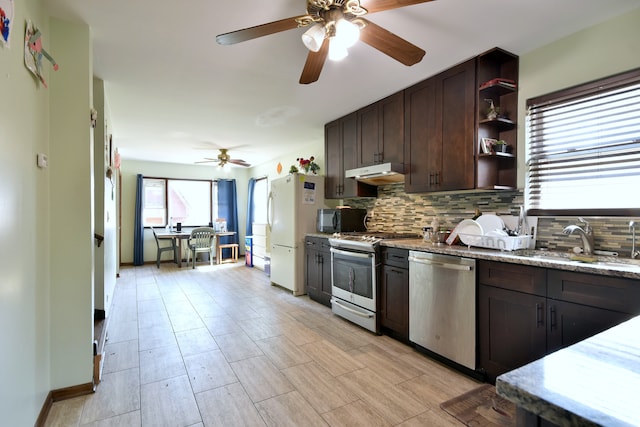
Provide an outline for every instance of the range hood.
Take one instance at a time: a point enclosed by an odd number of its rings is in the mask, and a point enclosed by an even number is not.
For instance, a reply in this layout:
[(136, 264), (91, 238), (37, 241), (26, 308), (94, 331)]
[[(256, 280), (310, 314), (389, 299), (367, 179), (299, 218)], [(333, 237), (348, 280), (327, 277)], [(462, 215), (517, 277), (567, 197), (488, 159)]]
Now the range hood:
[(345, 172), (345, 178), (353, 178), (358, 181), (373, 185), (382, 185), (394, 183), (404, 182), (404, 168), (402, 163), (382, 163), (355, 169), (347, 170)]

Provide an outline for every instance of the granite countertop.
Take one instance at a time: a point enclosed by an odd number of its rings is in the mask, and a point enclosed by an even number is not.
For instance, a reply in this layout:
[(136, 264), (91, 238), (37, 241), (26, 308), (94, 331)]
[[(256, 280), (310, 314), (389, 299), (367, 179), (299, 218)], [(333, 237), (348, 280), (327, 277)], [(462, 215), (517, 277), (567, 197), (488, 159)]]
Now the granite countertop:
[[(411, 239), (386, 239), (380, 243), (384, 246), (464, 257), (534, 266), (570, 271), (634, 279), (640, 280), (640, 260), (632, 260), (621, 257), (608, 257), (598, 256), (598, 263), (589, 263), (569, 260), (569, 253), (550, 252), (539, 250), (526, 250), (504, 251), (456, 245), (438, 244), (426, 242), (421, 238)], [(333, 234), (321, 233), (308, 233), (307, 236), (314, 237), (329, 238)]]
[(496, 381), (496, 389), (498, 394), (513, 402), (519, 407), (560, 426), (640, 426), (640, 407), (639, 403), (640, 389), (640, 315), (599, 334), (512, 371), (499, 376)]
[(625, 278), (640, 279), (640, 262), (625, 259), (621, 257), (598, 257), (599, 263), (588, 263), (569, 260), (569, 253), (561, 253), (536, 250), (526, 250), (504, 251), (455, 245), (426, 243), (423, 239), (399, 239), (397, 240), (384, 240), (381, 245), (392, 247), (472, 258), (550, 268)]

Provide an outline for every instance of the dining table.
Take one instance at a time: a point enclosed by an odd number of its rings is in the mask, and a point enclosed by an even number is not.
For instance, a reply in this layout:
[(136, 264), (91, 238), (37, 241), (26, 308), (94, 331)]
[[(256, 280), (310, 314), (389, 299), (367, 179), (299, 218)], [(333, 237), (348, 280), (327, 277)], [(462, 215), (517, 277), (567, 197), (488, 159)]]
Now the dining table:
[[(183, 267), (182, 266), (182, 242), (184, 239), (187, 243), (193, 229), (194, 228), (183, 228), (179, 231), (175, 230), (160, 230), (156, 231), (157, 239), (171, 239), (175, 240), (177, 250), (180, 251), (177, 257), (177, 263), (179, 268)], [(234, 231), (226, 231), (224, 232), (215, 232), (215, 254), (218, 254), (219, 237), (229, 236), (233, 236), (238, 233)]]

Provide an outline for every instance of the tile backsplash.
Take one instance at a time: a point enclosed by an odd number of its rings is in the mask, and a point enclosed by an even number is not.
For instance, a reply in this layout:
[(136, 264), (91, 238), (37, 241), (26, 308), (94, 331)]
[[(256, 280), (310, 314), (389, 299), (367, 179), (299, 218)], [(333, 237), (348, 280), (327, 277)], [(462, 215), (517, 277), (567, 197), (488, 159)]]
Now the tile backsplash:
[[(356, 208), (363, 208), (374, 215), (369, 221), (369, 229), (377, 231), (390, 231), (420, 234), (422, 227), (430, 225), (434, 217), (438, 218), (441, 226), (450, 229), (464, 219), (473, 217), (477, 208), (483, 213), (494, 213), (498, 215), (517, 215), (524, 196), (522, 191), (472, 191), (426, 194), (405, 194), (403, 183), (378, 187), (378, 198), (357, 198), (344, 200), (344, 204)], [(620, 257), (629, 257), (632, 244), (628, 225), (631, 218), (619, 217), (591, 217), (587, 215), (583, 217), (589, 221), (594, 230), (595, 249), (619, 252)], [(579, 223), (576, 216), (565, 217), (538, 217), (537, 248), (546, 247), (551, 250), (562, 251), (569, 250), (575, 246), (581, 246), (581, 239), (576, 235), (566, 235), (561, 232), (567, 225)], [(640, 244), (640, 225), (636, 244)]]

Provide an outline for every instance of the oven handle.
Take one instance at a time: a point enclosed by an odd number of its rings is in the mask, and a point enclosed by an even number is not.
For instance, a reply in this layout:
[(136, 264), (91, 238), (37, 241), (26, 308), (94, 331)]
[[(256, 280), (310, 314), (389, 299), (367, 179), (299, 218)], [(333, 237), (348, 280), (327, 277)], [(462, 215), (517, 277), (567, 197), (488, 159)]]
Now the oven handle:
[(360, 258), (370, 258), (374, 256), (372, 253), (362, 253), (347, 251), (342, 250), (331, 247), (330, 250), (333, 253), (346, 256)]
[(410, 262), (427, 265), (431, 265), (448, 269), (462, 271), (468, 271), (472, 270), (472, 267), (467, 265), (452, 264), (450, 263), (436, 262), (423, 258), (421, 258), (410, 256), (409, 255), (408, 260)]
[(372, 318), (374, 315), (370, 313), (364, 313), (360, 311), (356, 310), (353, 309), (340, 303), (339, 301), (335, 299), (331, 299), (331, 303), (337, 305), (341, 308), (352, 313), (357, 315), (361, 317), (370, 318)]

